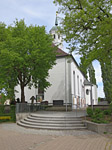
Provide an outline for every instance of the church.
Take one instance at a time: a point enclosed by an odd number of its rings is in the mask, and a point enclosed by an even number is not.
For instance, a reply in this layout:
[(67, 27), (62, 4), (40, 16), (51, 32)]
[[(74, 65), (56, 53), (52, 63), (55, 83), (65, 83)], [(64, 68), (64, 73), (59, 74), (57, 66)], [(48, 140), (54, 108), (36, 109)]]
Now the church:
[[(80, 70), (78, 65), (76, 61), (72, 55), (67, 53), (63, 51), (63, 41), (62, 36), (58, 31), (58, 22), (57, 17), (56, 15), (55, 26), (50, 30), (50, 34), (53, 36), (54, 40), (54, 45), (56, 45), (58, 46), (56, 58), (56, 65), (50, 70), (49, 71), (49, 76), (48, 80), (51, 84), (51, 86), (45, 91), (40, 90), (38, 86), (38, 89), (37, 89), (33, 87), (30, 89), (29, 90), (27, 86), (25, 89), (25, 98), (29, 104), (30, 102), (31, 104), (31, 97), (33, 96), (35, 97), (37, 101), (35, 102), (42, 101), (48, 101), (48, 103), (54, 103), (54, 101), (59, 101), (63, 103), (67, 103), (72, 104), (72, 107), (73, 109), (77, 107), (78, 105), (80, 108), (84, 108), (88, 106), (89, 105), (95, 105), (98, 103), (97, 92), (97, 85), (95, 85), (91, 83), (86, 79), (84, 75)], [(20, 87), (18, 86), (17, 85), (16, 89), (18, 92), (19, 93), (15, 93), (16, 100), (18, 97), (19, 99), (21, 94), (20, 91)]]

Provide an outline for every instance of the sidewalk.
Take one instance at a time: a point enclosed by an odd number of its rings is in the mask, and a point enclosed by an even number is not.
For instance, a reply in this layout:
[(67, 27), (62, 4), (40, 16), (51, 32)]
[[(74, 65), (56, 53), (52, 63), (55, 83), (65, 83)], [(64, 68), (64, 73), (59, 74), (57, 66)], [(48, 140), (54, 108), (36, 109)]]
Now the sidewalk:
[(28, 129), (20, 127), (13, 123), (2, 123), (4, 124), (0, 124), (0, 150), (112, 150), (112, 135), (106, 136), (108, 135), (98, 135), (98, 134), (87, 130), (81, 131), (54, 131), (48, 130), (50, 131), (44, 130), (40, 130)]

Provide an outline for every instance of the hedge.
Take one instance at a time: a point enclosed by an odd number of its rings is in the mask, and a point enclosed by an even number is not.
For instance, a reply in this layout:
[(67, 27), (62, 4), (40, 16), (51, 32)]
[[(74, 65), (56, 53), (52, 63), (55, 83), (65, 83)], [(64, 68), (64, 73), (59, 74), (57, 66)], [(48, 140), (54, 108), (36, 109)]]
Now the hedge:
[(15, 110), (16, 106), (14, 105), (0, 105), (0, 122), (5, 122), (9, 121), (12, 122), (16, 122), (16, 115)]

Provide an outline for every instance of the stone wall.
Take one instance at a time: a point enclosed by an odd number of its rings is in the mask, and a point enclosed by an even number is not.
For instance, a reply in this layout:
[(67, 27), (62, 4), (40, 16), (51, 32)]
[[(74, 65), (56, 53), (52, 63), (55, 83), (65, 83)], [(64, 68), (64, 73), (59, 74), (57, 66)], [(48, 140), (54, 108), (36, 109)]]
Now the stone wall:
[(108, 124), (100, 124), (88, 121), (83, 121), (88, 130), (90, 130), (96, 132), (100, 134), (105, 133), (112, 133), (112, 123)]
[(16, 116), (16, 121), (18, 121), (25, 118), (29, 115), (31, 114), (29, 113), (17, 113)]

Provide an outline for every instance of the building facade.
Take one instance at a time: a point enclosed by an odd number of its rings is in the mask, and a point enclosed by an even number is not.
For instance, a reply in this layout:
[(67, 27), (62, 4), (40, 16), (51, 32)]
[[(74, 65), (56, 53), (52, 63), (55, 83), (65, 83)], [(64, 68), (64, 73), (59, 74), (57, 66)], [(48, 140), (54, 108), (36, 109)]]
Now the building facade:
[[(51, 85), (47, 90), (43, 92), (38, 89), (36, 89), (33, 87), (30, 89), (29, 90), (27, 86), (25, 89), (25, 97), (26, 101), (30, 103), (31, 102), (30, 98), (33, 96), (35, 97), (37, 101), (42, 100), (48, 101), (49, 103), (53, 103), (54, 100), (62, 100), (64, 104), (65, 103), (71, 103), (73, 108), (76, 108), (77, 106), (82, 107), (82, 108), (87, 106), (88, 105), (94, 105), (98, 103), (97, 92), (97, 87), (96, 85), (92, 85), (89, 81), (87, 81), (83, 74), (80, 70), (78, 65), (73, 56), (63, 51), (63, 42), (61, 34), (58, 31), (57, 15), (56, 17), (55, 26), (50, 30), (50, 34), (53, 36), (54, 40), (54, 44), (58, 46), (56, 60), (56, 65), (50, 70), (49, 71), (49, 76), (48, 80), (51, 84)], [(17, 91), (19, 92), (15, 94), (16, 98), (20, 98), (21, 92), (20, 94), (20, 89), (19, 84), (16, 88), (16, 92)]]

